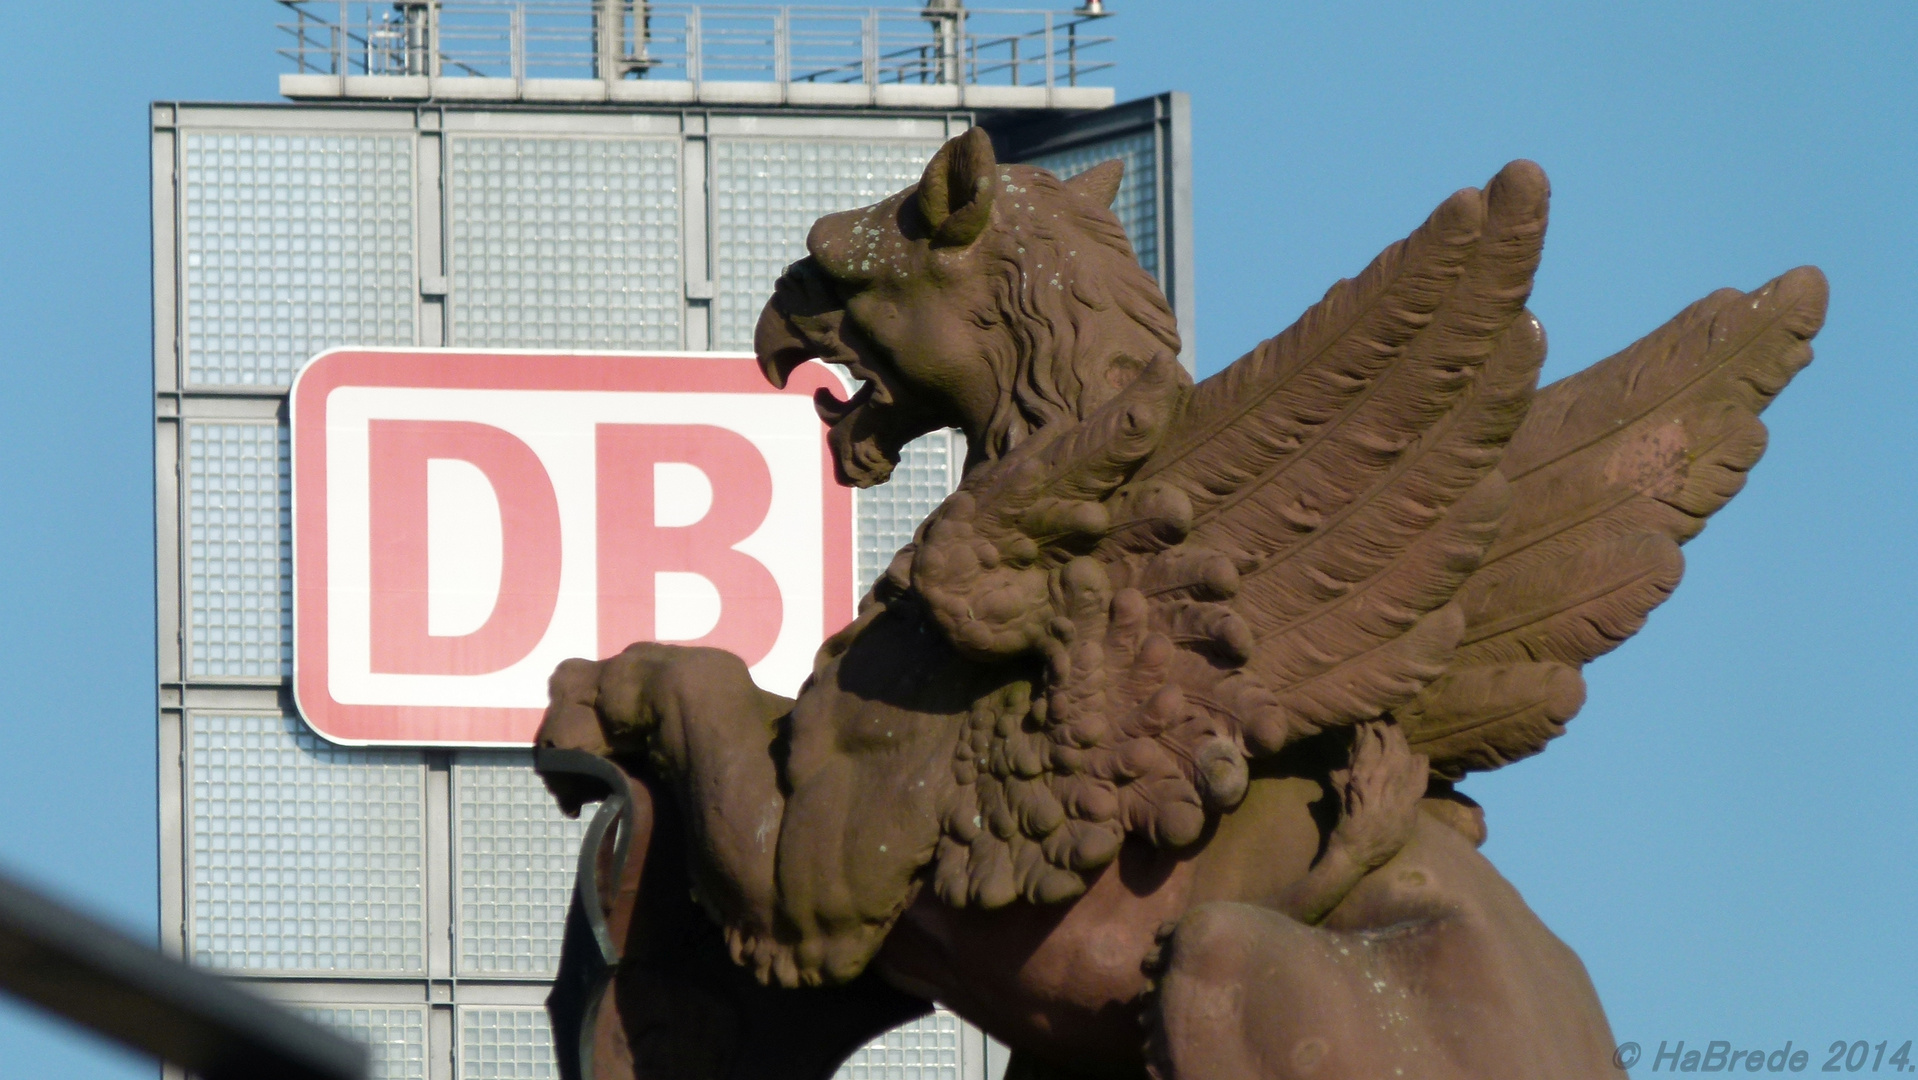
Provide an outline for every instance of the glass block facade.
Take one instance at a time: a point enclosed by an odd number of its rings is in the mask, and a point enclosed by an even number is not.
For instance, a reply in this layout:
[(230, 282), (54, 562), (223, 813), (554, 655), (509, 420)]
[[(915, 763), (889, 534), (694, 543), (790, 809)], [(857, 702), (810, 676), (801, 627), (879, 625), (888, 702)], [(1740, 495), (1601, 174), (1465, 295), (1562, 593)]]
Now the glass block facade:
[(322, 349), (341, 344), (412, 344), (415, 338), (414, 177), (412, 138), (405, 135), (186, 133), (180, 151), (181, 262), (186, 382), (191, 385), (287, 385), (300, 364)]
[(851, 1055), (836, 1073), (835, 1080), (960, 1080), (960, 1022), (956, 1016), (942, 1009), (892, 1030)]
[[(585, 822), (561, 817), (521, 751), (341, 747), (317, 737), (292, 711), (290, 456), (284, 416), (286, 387), (310, 355), (345, 345), (582, 350), (745, 349), (775, 277), (796, 258), (816, 217), (875, 202), (914, 182), (945, 137), (968, 122), (963, 112), (650, 107), (522, 108), (441, 101), (415, 105), (154, 106), (156, 439), (161, 518), (159, 707), (163, 944), (373, 1046), (376, 1078), (554, 1076), (551, 1035), (540, 1002), (555, 969)], [(938, 432), (907, 446), (889, 484), (854, 494), (855, 586), (862, 594), (956, 482), (966, 448), (957, 432)], [(982, 1080), (981, 1034), (944, 1012), (889, 1033), (852, 1057), (840, 1077)], [(1145, 266), (1162, 273), (1160, 176), (1152, 132), (1112, 114), (1097, 129), (1141, 132), (1038, 159), (1066, 176), (1117, 154), (1129, 163), (1116, 208)], [(1068, 146), (1079, 115), (1056, 114), (1021, 135)]]
[(963, 436), (940, 430), (905, 446), (889, 481), (877, 487), (855, 491), (855, 581), (857, 593), (863, 597), (901, 548), (911, 542), (917, 526), (954, 490), (963, 456)]
[(461, 138), (452, 141), (449, 162), (454, 345), (521, 348), (674, 349), (682, 347), (682, 283), (680, 261), (679, 140), (671, 139)]
[[(939, 431), (906, 445), (888, 483), (855, 492), (856, 588), (862, 597), (900, 549), (912, 541), (915, 529), (956, 487), (966, 450), (964, 436), (955, 431)], [(960, 1021), (951, 1013), (941, 1010), (892, 1030), (851, 1055), (836, 1073), (835, 1080), (960, 1080)]]
[(1152, 131), (1032, 158), (1028, 163), (1047, 169), (1063, 179), (1114, 158), (1125, 161), (1125, 171), (1112, 208), (1123, 226), (1142, 267), (1156, 277), (1161, 277), (1158, 218), (1160, 202), (1156, 139)]
[(557, 969), (564, 921), (570, 901), (582, 837), (592, 814), (591, 806), (576, 820), (564, 817), (532, 769), (530, 754), (505, 752), (459, 754), (454, 765), (454, 802), (456, 807), (458, 964), (462, 974), (508, 974), (550, 977)]
[(331, 1029), (345, 1037), (369, 1046), (368, 1080), (424, 1080), (428, 1076), (425, 1008), (415, 1007), (322, 1007), (297, 1009), (298, 1015)]
[(290, 479), (286, 429), (276, 424), (236, 423), (194, 423), (186, 426), (186, 570), (188, 578), (187, 658), (189, 674), (198, 677), (279, 678), (291, 671), (291, 594)]
[(726, 139), (713, 141), (711, 195), (715, 294), (715, 349), (750, 349), (756, 321), (776, 279), (786, 266), (806, 255), (805, 238), (815, 219), (825, 214), (868, 205), (918, 181), (939, 140), (863, 141), (807, 139)]
[(558, 1080), (559, 1074), (554, 1058), (551, 1026), (543, 1008), (519, 1008), (464, 1007), (459, 1010), (459, 1080)]
[(296, 971), (421, 972), (425, 944), (423, 758), (419, 752), (339, 747), (321, 740), (294, 716), (196, 713), (189, 715), (187, 778), (190, 794), (191, 957), (211, 967)]

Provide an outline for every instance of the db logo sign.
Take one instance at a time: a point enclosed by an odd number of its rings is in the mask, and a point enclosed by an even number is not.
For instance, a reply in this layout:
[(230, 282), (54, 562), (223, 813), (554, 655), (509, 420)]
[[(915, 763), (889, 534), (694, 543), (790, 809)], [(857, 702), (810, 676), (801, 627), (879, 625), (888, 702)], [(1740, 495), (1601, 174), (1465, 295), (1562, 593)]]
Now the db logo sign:
[(814, 648), (852, 616), (852, 495), (837, 483), (810, 395), (821, 386), (845, 393), (836, 376), (817, 363), (796, 373), (783, 391), (767, 385), (751, 356), (491, 353), (341, 350), (321, 354), (302, 371), (291, 392), (295, 691), (299, 711), (320, 734), (344, 743), (489, 745), (529, 743), (544, 706), (546, 677), (566, 657), (607, 657), (640, 639), (709, 645), (739, 653), (765, 688), (792, 694), (810, 671)]

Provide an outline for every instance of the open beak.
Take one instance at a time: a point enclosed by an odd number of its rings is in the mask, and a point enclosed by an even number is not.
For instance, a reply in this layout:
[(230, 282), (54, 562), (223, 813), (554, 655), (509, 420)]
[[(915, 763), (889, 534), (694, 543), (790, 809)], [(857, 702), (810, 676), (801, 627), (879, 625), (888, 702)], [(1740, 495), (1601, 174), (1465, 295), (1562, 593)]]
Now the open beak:
[(844, 313), (841, 299), (825, 275), (810, 258), (792, 264), (775, 283), (773, 295), (763, 310), (755, 331), (754, 347), (763, 375), (774, 387), (784, 389), (791, 372), (809, 359), (837, 360), (835, 342)]

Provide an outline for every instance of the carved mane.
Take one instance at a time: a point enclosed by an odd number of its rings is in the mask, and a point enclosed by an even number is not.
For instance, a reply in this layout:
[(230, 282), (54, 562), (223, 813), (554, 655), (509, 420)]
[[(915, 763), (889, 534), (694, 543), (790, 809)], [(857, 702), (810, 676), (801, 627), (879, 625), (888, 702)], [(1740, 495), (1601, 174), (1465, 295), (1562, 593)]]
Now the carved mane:
[(1175, 316), (1153, 277), (1141, 267), (1116, 215), (1095, 197), (1081, 193), (1040, 167), (999, 165), (998, 221), (984, 249), (992, 274), (993, 309), (983, 315), (1005, 333), (991, 336), (986, 360), (997, 378), (999, 401), (989, 422), (985, 444), (973, 453), (987, 460), (997, 459), (1037, 430), (1062, 419), (1081, 419), (1107, 401), (1152, 359), (1136, 347), (1140, 330), (1174, 356), (1181, 349)]

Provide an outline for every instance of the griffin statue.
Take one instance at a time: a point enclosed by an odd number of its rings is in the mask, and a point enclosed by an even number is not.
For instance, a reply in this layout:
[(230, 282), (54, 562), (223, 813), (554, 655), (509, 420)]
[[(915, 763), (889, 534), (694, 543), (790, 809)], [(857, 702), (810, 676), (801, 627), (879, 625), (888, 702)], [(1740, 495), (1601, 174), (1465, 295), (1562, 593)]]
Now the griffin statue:
[(1464, 189), (1276, 337), (1196, 386), (1180, 368), (1174, 316), (1110, 210), (1123, 167), (1113, 161), (1063, 181), (1037, 167), (1001, 164), (977, 128), (944, 145), (916, 185), (873, 206), (820, 219), (763, 312), (755, 352), (774, 385), (811, 360), (841, 365), (864, 384), (848, 401), (816, 401), (843, 483), (883, 484), (905, 443), (935, 429), (960, 428), (969, 446), (962, 485), (916, 530), (844, 629), (826, 641), (797, 700), (761, 691), (731, 653), (643, 642), (604, 662), (568, 661), (554, 675), (537, 761), (567, 811), (609, 794), (589, 838), (554, 1011), (567, 1069), (601, 1080), (817, 1080), (874, 1035), (940, 1003), (1014, 1048), (1008, 1078), (1539, 1080), (1620, 1076), (1606, 1019), (1584, 968), (1479, 853), (1484, 815), (1453, 783), (1541, 751), (1583, 703), (1582, 666), (1630, 637), (1681, 578), (1680, 547), (1740, 488), (1767, 441), (1758, 414), (1809, 360), (1827, 296), (1821, 273), (1801, 267), (1753, 292), (1714, 292), (1620, 354), (1538, 391), (1544, 332), (1525, 306), (1545, 233), (1549, 186), (1533, 163), (1508, 164), (1483, 190)]

